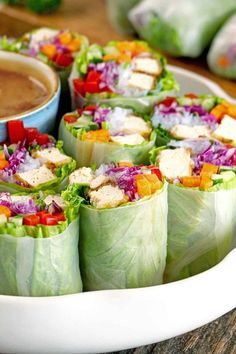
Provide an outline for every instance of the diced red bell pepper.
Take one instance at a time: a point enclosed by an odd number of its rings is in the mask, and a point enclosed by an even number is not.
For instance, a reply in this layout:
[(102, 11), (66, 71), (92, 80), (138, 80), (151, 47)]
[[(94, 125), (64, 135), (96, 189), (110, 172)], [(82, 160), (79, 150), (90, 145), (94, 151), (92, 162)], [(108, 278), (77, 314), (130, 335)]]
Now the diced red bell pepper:
[(26, 132), (25, 130), (23, 121), (19, 120), (11, 120), (7, 122), (8, 134), (11, 145), (25, 140), (26, 136)]
[(90, 70), (87, 75), (86, 80), (86, 82), (91, 82), (100, 81), (101, 74), (99, 72), (92, 70)]
[(147, 166), (149, 167), (147, 168), (151, 169), (152, 174), (155, 174), (161, 182), (163, 178), (162, 179), (162, 174), (159, 168), (154, 165)]
[(173, 102), (176, 102), (176, 98), (175, 97), (171, 97), (169, 96), (167, 97), (162, 101), (158, 104), (162, 104), (166, 106), (167, 107), (171, 106)]
[(198, 96), (196, 94), (192, 93), (189, 93), (185, 94), (185, 97), (193, 99), (198, 98)]
[(85, 83), (83, 79), (74, 79), (73, 82), (74, 89), (76, 92), (77, 93), (81, 94), (83, 97), (85, 94)]
[(63, 212), (59, 213), (56, 213), (52, 215), (57, 219), (58, 223), (60, 221), (65, 221), (66, 220), (65, 216)]
[(85, 92), (90, 93), (100, 93), (101, 91), (99, 87), (99, 83), (96, 81), (91, 82), (93, 81), (89, 82), (85, 82)]
[(67, 67), (71, 65), (73, 61), (73, 57), (71, 55), (62, 53), (58, 53), (60, 54), (56, 54), (54, 61), (58, 66), (60, 66)]
[(83, 109), (81, 108), (77, 108), (76, 110), (79, 115), (81, 115), (83, 111)]
[(90, 106), (86, 106), (83, 110), (84, 111), (89, 111), (94, 112), (96, 110), (97, 106), (98, 105), (88, 105)]
[(57, 225), (58, 223), (57, 217), (53, 216), (55, 215), (48, 213), (46, 213), (42, 215), (41, 219), (41, 223), (45, 225)]
[(38, 215), (40, 219), (40, 223), (42, 220), (43, 215), (47, 214), (47, 211), (46, 210), (42, 210), (42, 211), (36, 213), (37, 217)]
[(49, 135), (47, 134), (39, 134), (36, 138), (37, 144), (42, 145), (47, 144), (49, 141)]
[(70, 114), (66, 114), (64, 117), (64, 121), (66, 121), (68, 123), (73, 123), (77, 121), (77, 117), (74, 115)]
[(23, 219), (23, 225), (34, 226), (38, 225), (40, 222), (40, 217), (37, 215), (26, 215), (28, 216), (24, 216)]
[(33, 127), (31, 128), (25, 128), (26, 137), (27, 141), (29, 144), (33, 142), (39, 134), (38, 129)]

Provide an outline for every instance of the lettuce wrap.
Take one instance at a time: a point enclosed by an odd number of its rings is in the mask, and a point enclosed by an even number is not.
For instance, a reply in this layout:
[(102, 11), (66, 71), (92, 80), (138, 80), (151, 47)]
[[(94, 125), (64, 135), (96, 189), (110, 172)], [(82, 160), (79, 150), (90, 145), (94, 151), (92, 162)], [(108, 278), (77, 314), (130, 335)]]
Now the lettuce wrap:
[(68, 78), (70, 74), (73, 62), (76, 55), (83, 49), (89, 45), (87, 37), (72, 31), (66, 30), (58, 30), (45, 27), (35, 29), (25, 34), (21, 37), (16, 39), (7, 38), (6, 36), (0, 39), (0, 48), (4, 50), (17, 52), (38, 58), (53, 68), (59, 75), (61, 80), (62, 92), (68, 90)]
[(236, 129), (236, 106), (219, 97), (208, 95), (203, 95), (197, 96), (193, 94), (188, 94), (182, 97), (169, 97), (154, 106), (153, 112), (151, 116), (151, 120), (156, 136), (156, 145), (161, 146), (169, 144), (175, 140), (206, 138), (216, 139), (220, 141), (235, 144), (236, 142), (236, 136), (234, 132)]
[(233, 0), (225, 0), (223, 4), (221, 0), (200, 0), (196, 1), (192, 0), (168, 0), (144, 0), (130, 11), (129, 17), (134, 27), (140, 36), (149, 42), (153, 46), (161, 49), (173, 55), (177, 56), (198, 57), (209, 44), (226, 19), (230, 16), (232, 12), (236, 10), (236, 2)]
[(53, 189), (60, 191), (66, 187), (69, 174), (76, 168), (76, 161), (63, 152), (63, 141), (57, 141), (52, 137), (46, 134), (39, 133), (36, 128), (24, 128), (22, 121), (13, 121), (8, 124), (9, 139), (16, 142), (0, 146), (0, 155), (1, 159), (0, 166), (0, 192), (9, 192), (13, 193), (22, 192), (34, 192), (49, 189)]
[(168, 92), (174, 92), (179, 88), (172, 74), (166, 69), (166, 60), (158, 53), (154, 51), (143, 41), (111, 41), (104, 47), (94, 44), (80, 52), (76, 58), (69, 80), (73, 108), (81, 107), (85, 104), (92, 103), (108, 103), (114, 106), (120, 106), (132, 108), (144, 113), (150, 111), (152, 104), (164, 98)]
[(82, 291), (82, 285), (79, 266), (78, 244), (79, 240), (79, 221), (78, 214), (79, 210), (80, 198), (74, 199), (74, 204), (65, 202), (60, 196), (56, 195), (52, 192), (45, 192), (44, 194), (20, 195), (10, 195), (10, 193), (0, 193), (0, 295), (29, 296), (53, 296), (77, 293)]
[(137, 164), (146, 164), (149, 160), (149, 152), (155, 144), (155, 134), (152, 130), (151, 124), (148, 117), (132, 110), (119, 107), (113, 108), (108, 105), (87, 106), (82, 110), (76, 111), (65, 115), (61, 121), (59, 131), (59, 136), (62, 141), (66, 153), (75, 159), (79, 167), (88, 166), (95, 164), (99, 166), (103, 163), (117, 162), (122, 161), (128, 161)]
[(200, 139), (195, 141), (180, 142), (178, 147), (172, 149), (164, 147), (152, 151), (152, 162), (155, 162), (169, 182), (168, 199), (168, 237), (167, 260), (165, 272), (165, 281), (169, 282), (179, 280), (202, 272), (217, 264), (228, 254), (231, 249), (236, 230), (235, 214), (236, 200), (236, 148), (227, 148), (222, 144), (210, 141), (207, 147), (206, 142)]
[(209, 67), (213, 72), (223, 77), (231, 79), (236, 79), (236, 38), (235, 40), (236, 32), (236, 15), (233, 15), (224, 25), (215, 37), (211, 45), (210, 49), (208, 53), (207, 59)]
[(80, 221), (81, 240), (80, 247), (81, 271), (84, 289), (88, 291), (95, 290), (130, 288), (150, 286), (162, 283), (166, 256), (167, 222), (167, 184), (160, 180), (161, 176), (157, 177), (159, 170), (151, 167), (132, 166), (122, 164), (120, 168), (113, 165), (102, 165), (96, 172), (88, 168), (83, 168), (76, 171), (71, 175), (70, 185), (64, 194), (70, 199), (74, 195), (83, 195), (85, 200), (80, 209), (81, 216)]

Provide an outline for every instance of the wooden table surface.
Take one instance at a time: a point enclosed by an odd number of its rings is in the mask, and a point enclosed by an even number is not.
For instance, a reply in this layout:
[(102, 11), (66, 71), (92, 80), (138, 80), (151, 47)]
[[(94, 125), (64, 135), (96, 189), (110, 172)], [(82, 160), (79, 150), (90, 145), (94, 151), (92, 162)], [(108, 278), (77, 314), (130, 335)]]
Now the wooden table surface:
[[(0, 35), (5, 35), (18, 36), (33, 28), (43, 26), (48, 26), (62, 28), (67, 28), (84, 34), (89, 37), (90, 41), (104, 44), (111, 39), (124, 39), (124, 37), (116, 32), (108, 21), (105, 6), (105, 0), (64, 0), (63, 4), (59, 10), (53, 14), (49, 15), (38, 16), (16, 7), (9, 7), (4, 5), (0, 5)], [(149, 353), (162, 354), (179, 354), (183, 353), (196, 354), (236, 354), (236, 309), (223, 316), (219, 319), (201, 328), (181, 336), (159, 343), (131, 350), (122, 351), (118, 354), (145, 354)], [(179, 59), (168, 57), (169, 63), (178, 66), (191, 70), (215, 81), (229, 94), (236, 98), (236, 86), (235, 82), (222, 79), (209, 72), (204, 57), (197, 59)]]

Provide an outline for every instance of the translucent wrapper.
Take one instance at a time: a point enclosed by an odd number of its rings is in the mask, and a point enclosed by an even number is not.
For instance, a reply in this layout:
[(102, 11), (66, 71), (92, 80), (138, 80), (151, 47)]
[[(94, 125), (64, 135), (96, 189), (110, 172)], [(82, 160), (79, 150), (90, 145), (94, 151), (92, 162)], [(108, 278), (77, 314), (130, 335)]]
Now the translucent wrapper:
[(176, 186), (169, 184), (168, 202), (169, 206), (168, 219), (168, 239), (167, 262), (165, 273), (165, 281), (172, 281), (179, 280), (197, 274), (210, 268), (215, 265), (223, 259), (231, 249), (235, 230), (236, 187), (230, 190), (220, 190), (213, 192), (207, 192)]
[(113, 143), (104, 143), (87, 141), (81, 140), (75, 137), (69, 132), (65, 126), (64, 120), (62, 119), (60, 124), (59, 133), (60, 138), (65, 143), (63, 144), (65, 152), (76, 160), (77, 166), (81, 167), (86, 166), (90, 166), (95, 163), (97, 167), (103, 163), (118, 162), (123, 161), (132, 162), (135, 164), (143, 164), (148, 163), (149, 159), (149, 151), (154, 147), (155, 143), (155, 134), (153, 134), (149, 141), (143, 143), (139, 145), (132, 146), (124, 145), (123, 146)]
[(47, 238), (19, 237), (8, 234), (0, 234), (0, 294), (5, 295), (32, 296), (53, 296), (77, 293), (82, 291), (82, 285), (79, 266), (78, 244), (79, 240), (79, 220), (77, 217), (68, 227), (64, 232)]
[(236, 79), (236, 14), (230, 18), (218, 33), (214, 39), (210, 48), (207, 59), (210, 69), (215, 73), (221, 76), (232, 79)]
[[(56, 177), (52, 180), (48, 182), (41, 184), (40, 185), (36, 187), (32, 187), (28, 188), (16, 183), (4, 181), (0, 180), (0, 193), (2, 192), (19, 193), (28, 193), (49, 190), (54, 190), (55, 192), (59, 192), (65, 189), (68, 183), (68, 176), (75, 170), (76, 166), (76, 161), (72, 159), (69, 163), (63, 165), (56, 168), (54, 172)], [(60, 148), (56, 145), (62, 153), (64, 153), (64, 149)], [(61, 143), (60, 141), (59, 144)]]
[[(81, 51), (74, 62), (72, 70), (69, 79), (69, 85), (71, 94), (72, 106), (73, 109), (87, 105), (96, 103), (103, 104), (108, 104), (114, 107), (118, 106), (126, 108), (131, 108), (141, 113), (149, 113), (153, 107), (153, 104), (157, 103), (169, 95), (174, 94), (178, 91), (179, 87), (172, 73), (167, 68), (166, 59), (158, 53), (152, 50), (151, 51), (152, 56), (160, 61), (163, 68), (161, 75), (158, 78), (155, 88), (147, 93), (139, 96), (127, 95), (127, 96), (119, 94), (115, 92), (110, 93), (104, 92), (91, 94), (87, 93), (85, 97), (75, 93), (73, 85), (73, 79), (83, 78), (87, 73), (89, 64), (94, 63), (103, 62), (103, 56), (105, 53), (110, 54), (116, 51), (115, 46), (118, 41), (111, 41), (104, 47), (94, 44), (87, 48)], [(135, 41), (141, 43), (148, 48), (147, 42)]]
[(162, 49), (176, 56), (198, 57), (209, 44), (220, 27), (236, 8), (236, 4), (235, 0), (225, 0), (223, 3), (222, 0), (178, 0), (180, 1), (172, 0), (144, 0), (129, 12), (129, 17), (133, 25), (141, 37), (148, 41), (151, 45)]
[(130, 9), (140, 2), (140, 0), (107, 0), (108, 14), (111, 22), (120, 33), (128, 34), (132, 34), (134, 31), (133, 27), (128, 18), (128, 13)]
[(166, 258), (167, 224), (167, 187), (166, 183), (162, 189), (154, 195), (138, 202), (110, 209), (97, 209), (85, 205), (81, 205), (81, 222), (80, 227), (81, 233), (80, 254), (81, 262), (82, 278), (85, 290), (94, 290), (109, 289), (142, 287), (162, 284)]

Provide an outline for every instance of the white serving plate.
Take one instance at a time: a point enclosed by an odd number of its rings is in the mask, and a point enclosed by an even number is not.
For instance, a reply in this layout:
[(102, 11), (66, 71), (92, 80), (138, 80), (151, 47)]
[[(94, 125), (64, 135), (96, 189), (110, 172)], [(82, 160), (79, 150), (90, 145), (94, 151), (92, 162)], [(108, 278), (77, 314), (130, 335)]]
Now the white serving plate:
[[(36, 298), (5, 296), (0, 296), (0, 352), (7, 354), (62, 354), (101, 353), (125, 349), (161, 341), (197, 328), (213, 320), (234, 308), (236, 304), (236, 249), (235, 247), (225, 259), (216, 266), (205, 272), (187, 279), (169, 284), (144, 288), (121, 290), (100, 291), (56, 297)], [(210, 93), (232, 100), (220, 87), (211, 81), (185, 70), (175, 67), (169, 66), (182, 87), (181, 92)]]

